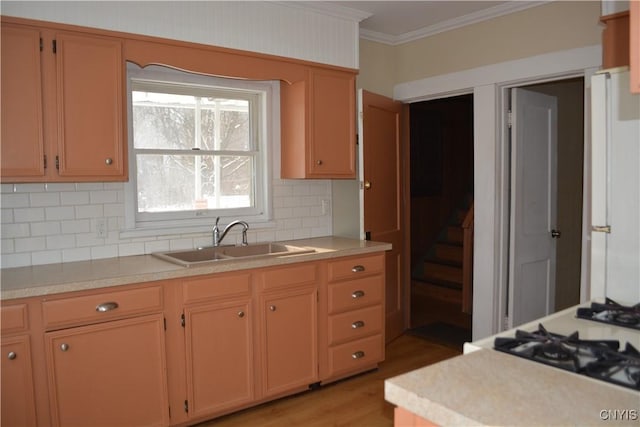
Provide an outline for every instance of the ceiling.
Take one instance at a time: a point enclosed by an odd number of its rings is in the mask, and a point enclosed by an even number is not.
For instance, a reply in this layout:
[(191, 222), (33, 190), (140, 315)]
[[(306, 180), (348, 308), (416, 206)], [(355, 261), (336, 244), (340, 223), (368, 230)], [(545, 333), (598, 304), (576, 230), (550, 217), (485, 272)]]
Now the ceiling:
[(466, 1), (451, 0), (447, 1), (335, 1), (325, 2), (335, 8), (343, 8), (364, 19), (360, 20), (360, 37), (394, 45), (414, 40), (441, 32), (493, 18), (543, 4), (549, 1)]

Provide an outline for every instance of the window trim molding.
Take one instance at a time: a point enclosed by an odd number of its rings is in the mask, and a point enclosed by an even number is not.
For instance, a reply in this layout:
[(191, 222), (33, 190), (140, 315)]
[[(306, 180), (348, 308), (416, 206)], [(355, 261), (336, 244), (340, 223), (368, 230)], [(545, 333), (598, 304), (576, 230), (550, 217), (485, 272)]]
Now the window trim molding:
[(258, 138), (258, 148), (263, 154), (256, 158), (256, 177), (262, 188), (260, 200), (256, 200), (256, 205), (261, 207), (257, 215), (245, 215), (234, 209), (226, 210), (225, 214), (220, 216), (222, 224), (239, 218), (250, 223), (253, 228), (270, 228), (276, 225), (273, 220), (272, 185), (273, 176), (278, 172), (279, 165), (273, 152), (279, 150), (280, 128), (280, 82), (271, 80), (267, 81), (258, 81), (211, 76), (193, 73), (168, 67), (155, 65), (142, 68), (133, 63), (127, 62), (127, 121), (129, 165), (129, 179), (124, 186), (124, 200), (125, 224), (120, 233), (121, 238), (200, 233), (209, 232), (217, 215), (209, 212), (186, 219), (173, 219), (154, 221), (140, 221), (136, 219), (136, 185), (135, 156), (133, 152), (132, 104), (131, 93), (131, 78), (139, 77), (145, 80), (152, 80), (166, 81), (167, 77), (173, 82), (197, 85), (228, 87), (230, 82), (237, 88), (266, 92), (266, 96), (261, 97), (261, 109), (264, 115), (260, 131), (264, 137)]

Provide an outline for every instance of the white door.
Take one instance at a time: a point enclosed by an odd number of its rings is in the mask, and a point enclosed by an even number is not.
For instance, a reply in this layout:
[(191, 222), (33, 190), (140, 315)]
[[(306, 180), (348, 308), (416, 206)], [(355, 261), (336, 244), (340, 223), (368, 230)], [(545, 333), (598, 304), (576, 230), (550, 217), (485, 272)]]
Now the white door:
[(509, 310), (510, 328), (554, 312), (555, 296), (555, 241), (560, 231), (555, 230), (557, 209), (556, 197), (557, 189), (557, 101), (554, 97), (522, 89), (511, 89), (512, 116), (511, 139), (511, 199), (509, 289)]

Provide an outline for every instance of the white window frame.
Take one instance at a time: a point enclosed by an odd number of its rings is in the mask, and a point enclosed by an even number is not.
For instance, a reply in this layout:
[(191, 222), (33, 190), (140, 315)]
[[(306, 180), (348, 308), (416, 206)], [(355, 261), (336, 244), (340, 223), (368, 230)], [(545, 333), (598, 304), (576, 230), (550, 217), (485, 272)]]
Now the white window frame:
[[(150, 235), (163, 235), (210, 231), (216, 217), (221, 217), (220, 223), (226, 223), (237, 218), (252, 224), (268, 225), (272, 218), (272, 199), (270, 182), (272, 178), (271, 153), (279, 128), (279, 81), (254, 81), (210, 76), (195, 74), (160, 66), (148, 66), (143, 69), (132, 63), (127, 63), (127, 85), (129, 180), (125, 185), (125, 237), (132, 237)], [(177, 213), (137, 214), (137, 177), (135, 151), (133, 145), (132, 100), (132, 80), (142, 81), (150, 85), (177, 85), (199, 89), (238, 90), (256, 93), (254, 101), (258, 103), (260, 111), (257, 118), (255, 141), (257, 152), (254, 158), (255, 168), (254, 184), (255, 188), (255, 207), (218, 210), (213, 209), (185, 211)]]

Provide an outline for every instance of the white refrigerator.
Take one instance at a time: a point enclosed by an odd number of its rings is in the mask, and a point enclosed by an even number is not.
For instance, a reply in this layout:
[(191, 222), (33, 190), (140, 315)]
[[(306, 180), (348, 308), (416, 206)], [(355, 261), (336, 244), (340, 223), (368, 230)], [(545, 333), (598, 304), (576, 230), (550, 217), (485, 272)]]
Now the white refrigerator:
[(628, 67), (600, 71), (592, 77), (591, 105), (592, 121), (592, 169), (591, 180), (592, 199), (591, 222), (591, 299), (603, 299), (607, 297), (625, 305), (640, 304), (640, 94), (631, 94)]

